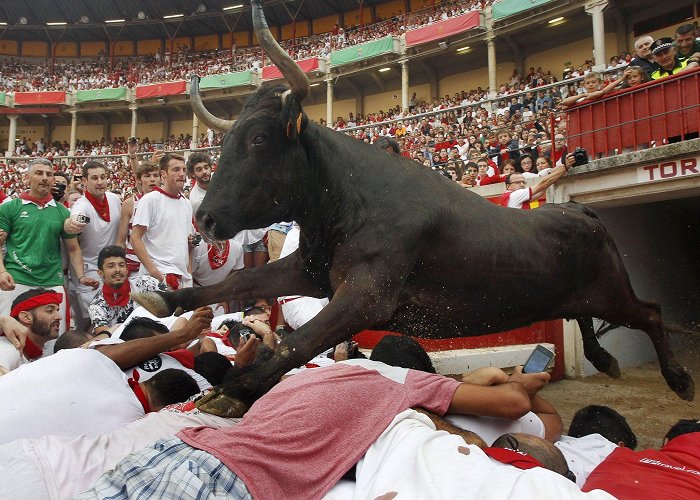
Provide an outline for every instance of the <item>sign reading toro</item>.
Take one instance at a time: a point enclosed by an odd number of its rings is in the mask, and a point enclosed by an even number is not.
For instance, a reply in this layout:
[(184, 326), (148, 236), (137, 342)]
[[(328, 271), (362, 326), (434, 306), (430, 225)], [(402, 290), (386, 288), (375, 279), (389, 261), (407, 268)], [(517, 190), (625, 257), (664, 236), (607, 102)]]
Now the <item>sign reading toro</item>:
[(676, 159), (671, 159), (658, 163), (637, 167), (637, 176), (639, 182), (644, 182), (664, 180), (700, 174), (700, 156), (689, 157)]

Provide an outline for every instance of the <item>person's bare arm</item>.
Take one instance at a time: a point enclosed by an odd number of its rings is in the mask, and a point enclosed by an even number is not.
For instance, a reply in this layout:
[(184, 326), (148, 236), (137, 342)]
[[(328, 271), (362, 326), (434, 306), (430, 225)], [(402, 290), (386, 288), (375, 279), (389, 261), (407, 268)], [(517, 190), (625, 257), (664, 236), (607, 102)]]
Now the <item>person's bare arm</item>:
[(138, 165), (138, 159), (136, 153), (138, 149), (138, 143), (136, 142), (132, 143), (127, 141), (127, 152), (132, 173), (132, 174), (136, 180), (136, 173)]
[(516, 419), (521, 417), (531, 410), (529, 394), (520, 382), (509, 382), (495, 386), (484, 386), (462, 383), (457, 388), (453, 396), (448, 412), (454, 414), (465, 414), (479, 416), (489, 416)]
[(0, 316), (0, 332), (4, 334), (20, 352), (24, 348), (29, 331), (27, 327), (18, 322), (15, 318), (8, 316)]
[(77, 281), (83, 285), (92, 287), (95, 290), (99, 285), (98, 281), (85, 275), (85, 268), (81, 250), (77, 238), (63, 239), (67, 250), (71, 267), (76, 274)]
[(545, 193), (547, 189), (567, 173), (570, 168), (574, 165), (575, 161), (573, 154), (569, 153), (566, 158), (563, 166), (559, 166), (552, 169), (551, 173), (540, 179), (531, 189), (531, 196), (530, 200), (535, 200), (541, 197)]
[[(14, 279), (10, 273), (6, 269), (4, 265), (3, 259), (0, 258), (0, 290), (5, 291), (10, 291), (15, 289), (15, 284)], [(5, 244), (8, 234), (6, 231), (0, 230), (0, 248)]]
[(201, 334), (204, 329), (210, 327), (213, 313), (210, 307), (206, 306), (196, 310), (184, 328), (152, 337), (131, 340), (123, 343), (98, 346), (94, 348), (111, 359), (123, 370), (134, 366), (143, 361), (150, 359), (159, 354), (167, 351), (180, 344), (194, 340)]
[(122, 247), (126, 247), (126, 240), (128, 236), (129, 228), (129, 224), (133, 212), (134, 198), (130, 197), (122, 204), (119, 223), (117, 236), (114, 244)]
[(135, 253), (139, 260), (144, 266), (150, 275), (159, 281), (164, 283), (165, 277), (158, 269), (149, 255), (143, 242), (143, 237), (147, 230), (147, 226), (137, 225), (133, 225), (131, 233), (131, 244)]

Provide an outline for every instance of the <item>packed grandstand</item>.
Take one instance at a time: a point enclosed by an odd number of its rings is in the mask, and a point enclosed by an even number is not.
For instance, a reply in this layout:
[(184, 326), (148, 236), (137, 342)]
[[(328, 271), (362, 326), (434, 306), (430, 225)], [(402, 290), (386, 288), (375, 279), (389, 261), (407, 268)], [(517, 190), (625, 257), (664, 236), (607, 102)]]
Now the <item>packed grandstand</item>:
[[(688, 235), (697, 232), (700, 125), (700, 3), (659, 11), (656, 0), (506, 0), (272, 0), (234, 5), (215, 0), (93, 2), (89, 0), (11, 0), (0, 6), (0, 111), (10, 122), (0, 124), (5, 157), (0, 160), (0, 247), (0, 500), (80, 498), (390, 499), (699, 498), (700, 423), (685, 400), (677, 414), (637, 376), (610, 383), (631, 365), (657, 358), (671, 397), (693, 401), (697, 351), (677, 347), (698, 331), (697, 248)], [(546, 389), (550, 382), (597, 371), (624, 416), (587, 392), (565, 390), (558, 409)], [(619, 32), (612, 51), (600, 43), (614, 19)], [(622, 341), (600, 337), (616, 325), (629, 325)], [(297, 64), (271, 48), (275, 36)], [(272, 30), (260, 28), (263, 14)]]

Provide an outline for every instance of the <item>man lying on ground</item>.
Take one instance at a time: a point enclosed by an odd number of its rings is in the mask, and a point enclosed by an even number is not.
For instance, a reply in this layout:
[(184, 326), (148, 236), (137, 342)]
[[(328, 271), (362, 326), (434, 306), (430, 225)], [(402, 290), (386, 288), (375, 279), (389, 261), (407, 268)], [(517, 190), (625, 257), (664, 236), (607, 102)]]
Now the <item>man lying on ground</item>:
[(72, 435), (96, 435), (114, 430), (146, 414), (173, 403), (183, 401), (200, 390), (190, 375), (181, 370), (165, 370), (149, 380), (140, 383), (136, 371), (131, 379), (122, 371), (182, 343), (196, 338), (210, 325), (212, 313), (210, 308), (200, 308), (193, 314), (192, 319), (183, 329), (154, 337), (135, 340), (118, 345), (101, 345), (91, 349), (65, 349), (56, 354), (21, 367), (0, 378), (0, 396), (5, 404), (0, 416), (0, 444), (24, 437), (39, 437), (50, 433)]
[[(202, 428), (186, 430), (126, 458), (114, 470), (100, 478), (94, 488), (79, 498), (100, 498), (110, 495), (121, 498), (147, 493), (154, 497), (170, 497), (206, 496), (222, 488), (235, 498), (309, 498), (320, 498), (354, 465), (398, 413), (412, 407), (420, 407), (440, 415), (448, 412), (518, 418), (531, 409), (527, 390), (518, 382), (486, 387), (462, 383), (439, 375), (392, 367), (367, 360), (348, 360), (329, 367), (304, 371), (281, 382), (254, 404), (236, 427), (220, 430)], [(149, 468), (141, 474), (134, 471), (147, 463)], [(196, 466), (181, 467), (185, 462)]]

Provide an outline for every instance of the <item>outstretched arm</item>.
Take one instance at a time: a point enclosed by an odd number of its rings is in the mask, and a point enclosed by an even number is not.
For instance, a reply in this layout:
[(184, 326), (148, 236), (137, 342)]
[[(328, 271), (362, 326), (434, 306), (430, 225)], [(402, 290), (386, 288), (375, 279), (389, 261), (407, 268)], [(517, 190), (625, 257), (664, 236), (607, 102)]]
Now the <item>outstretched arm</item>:
[(190, 320), (183, 328), (152, 337), (131, 340), (123, 343), (98, 346), (94, 347), (115, 362), (122, 370), (130, 368), (163, 352), (167, 351), (180, 344), (196, 339), (204, 329), (210, 327), (213, 313), (210, 307), (203, 307), (196, 310)]
[(564, 165), (554, 168), (549, 175), (542, 177), (540, 181), (532, 187), (532, 193), (531, 200), (535, 200), (542, 196), (550, 186), (556, 182), (567, 173), (570, 168), (574, 165), (575, 161), (573, 154), (569, 153), (566, 158)]

